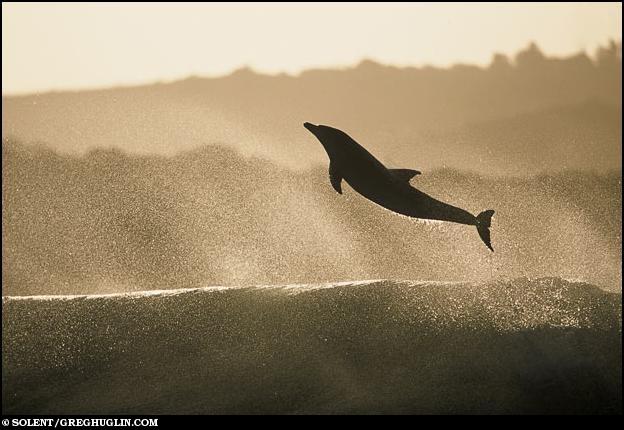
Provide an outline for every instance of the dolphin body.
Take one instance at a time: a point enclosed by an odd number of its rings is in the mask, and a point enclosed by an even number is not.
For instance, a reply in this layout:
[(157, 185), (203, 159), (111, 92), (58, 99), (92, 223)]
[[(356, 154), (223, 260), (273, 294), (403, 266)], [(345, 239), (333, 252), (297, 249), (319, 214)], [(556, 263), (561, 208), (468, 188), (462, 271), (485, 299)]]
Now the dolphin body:
[(358, 193), (377, 204), (391, 211), (414, 218), (446, 221), (475, 226), (485, 245), (492, 251), (489, 228), (494, 210), (486, 210), (475, 216), (465, 210), (440, 201), (412, 187), (409, 181), (421, 172), (410, 169), (389, 169), (353, 139), (341, 130), (323, 125), (316, 125), (306, 122), (303, 126), (312, 133), (322, 144), (330, 159), (329, 174), (331, 184), (338, 193), (342, 194), (341, 183), (343, 179)]

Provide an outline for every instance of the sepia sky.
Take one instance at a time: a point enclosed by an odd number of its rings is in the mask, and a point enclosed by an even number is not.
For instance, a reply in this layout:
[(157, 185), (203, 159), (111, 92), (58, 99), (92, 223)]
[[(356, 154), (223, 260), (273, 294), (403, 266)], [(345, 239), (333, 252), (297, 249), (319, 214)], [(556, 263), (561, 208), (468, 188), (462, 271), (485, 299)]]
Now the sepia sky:
[(598, 45), (607, 43), (610, 38), (622, 40), (621, 3), (423, 4), (390, 3), (208, 4), (163, 4), (8, 3), (2, 2), (2, 93), (9, 94), (134, 84), (183, 78), (192, 74), (206, 76), (220, 75), (244, 66), (266, 73), (296, 73), (306, 68), (352, 65), (365, 58), (396, 65), (431, 65), (446, 66), (456, 63), (488, 64), (494, 51), (512, 55), (534, 40), (547, 55), (567, 55), (583, 50), (592, 54)]

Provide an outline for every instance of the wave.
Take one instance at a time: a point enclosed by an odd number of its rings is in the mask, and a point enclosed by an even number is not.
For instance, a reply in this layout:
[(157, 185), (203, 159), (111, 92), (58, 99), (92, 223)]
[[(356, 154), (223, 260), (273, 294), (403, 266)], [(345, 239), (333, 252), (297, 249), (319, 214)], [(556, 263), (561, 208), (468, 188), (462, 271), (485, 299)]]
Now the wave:
[(99, 150), (82, 157), (64, 156), (7, 141), (3, 145), (3, 295), (60, 294), (93, 294), (214, 285), (317, 283), (340, 279), (417, 279), (483, 282), (495, 277), (513, 279), (521, 276), (577, 278), (611, 290), (621, 291), (621, 172), (595, 175), (573, 171), (525, 178), (489, 178), (454, 170), (434, 171), (419, 176), (414, 185), (430, 195), (476, 213), (490, 207), (496, 210), (492, 230), (493, 254), (483, 245), (474, 227), (450, 223), (434, 224), (406, 218), (381, 208), (345, 186), (343, 195), (336, 194), (327, 181), (327, 167), (296, 173), (266, 161), (247, 157), (217, 145), (172, 157), (141, 157), (112, 150)]
[(189, 288), (102, 295), (3, 297), (3, 410), (7, 413), (485, 413), (621, 413), (621, 294), (607, 292), (590, 284), (557, 278), (517, 279), (484, 283), (374, 280), (331, 283)]
[[(338, 289), (337, 295), (348, 294), (356, 287), (358, 296), (374, 293), (376, 289), (385, 289), (385, 294), (391, 294), (399, 291), (410, 296), (410, 300), (419, 302), (419, 308), (436, 306), (438, 312), (476, 312), (471, 307), (479, 306), (483, 317), (487, 315), (498, 323), (504, 320), (508, 324), (500, 328), (507, 329), (517, 328), (523, 329), (538, 325), (567, 326), (588, 326), (593, 322), (591, 316), (584, 313), (594, 308), (582, 309), (582, 303), (586, 295), (591, 293), (600, 296), (600, 288), (578, 280), (566, 280), (558, 278), (519, 279), (480, 284), (463, 282), (439, 281), (364, 280), (306, 284), (265, 285), (247, 286), (215, 286), (102, 294), (10, 296), (2, 296), (3, 304), (18, 301), (65, 301), (96, 300), (100, 299), (121, 301), (179, 296), (194, 296), (199, 294), (222, 293), (234, 294), (241, 291), (254, 294), (262, 294), (267, 291), (289, 295), (313, 293), (319, 290)], [(518, 318), (517, 309), (531, 310), (529, 319), (525, 316)], [(430, 298), (424, 296), (432, 293), (444, 301), (431, 302)]]

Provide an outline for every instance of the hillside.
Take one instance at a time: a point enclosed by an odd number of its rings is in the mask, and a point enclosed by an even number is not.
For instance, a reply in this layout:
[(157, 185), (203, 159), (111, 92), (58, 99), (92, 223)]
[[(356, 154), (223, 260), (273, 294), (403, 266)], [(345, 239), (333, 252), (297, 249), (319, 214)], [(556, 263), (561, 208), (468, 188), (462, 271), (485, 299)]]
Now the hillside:
[(28, 142), (43, 142), (55, 149), (71, 153), (84, 153), (92, 148), (117, 147), (134, 153), (170, 155), (207, 144), (222, 144), (293, 167), (307, 167), (323, 161), (323, 153), (302, 127), (302, 122), (322, 123), (342, 128), (384, 160), (412, 164), (423, 169), (446, 167), (486, 174), (532, 174), (565, 168), (602, 171), (621, 167), (621, 58), (614, 54), (595, 61), (583, 54), (563, 59), (544, 57), (536, 46), (531, 46), (511, 60), (499, 55), (488, 68), (460, 65), (448, 69), (389, 67), (365, 60), (356, 67), (338, 70), (310, 70), (295, 76), (282, 75), (268, 76), (244, 69), (219, 78), (192, 77), (181, 81), (135, 87), (3, 97), (3, 138), (12, 138)]

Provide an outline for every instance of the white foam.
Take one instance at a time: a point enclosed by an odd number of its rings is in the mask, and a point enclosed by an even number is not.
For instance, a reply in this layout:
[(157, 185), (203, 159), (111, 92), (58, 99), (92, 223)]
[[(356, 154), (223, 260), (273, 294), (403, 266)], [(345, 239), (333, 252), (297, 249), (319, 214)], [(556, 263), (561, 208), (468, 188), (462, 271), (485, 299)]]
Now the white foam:
[(84, 299), (89, 300), (93, 299), (112, 298), (120, 297), (125, 298), (155, 297), (168, 296), (173, 296), (192, 292), (205, 291), (207, 292), (220, 291), (235, 287), (211, 286), (213, 287), (188, 288), (165, 290), (151, 290), (131, 292), (116, 293), (98, 294), (64, 295), (41, 295), (19, 296), (3, 296), (2, 301), (27, 300), (73, 300)]
[(277, 289), (292, 290), (293, 292), (304, 291), (310, 291), (319, 289), (330, 288), (345, 286), (363, 286), (385, 281), (384, 279), (377, 279), (373, 280), (342, 281), (322, 283), (296, 284), (260, 285), (242, 286), (213, 286), (193, 288), (185, 288), (165, 290), (148, 290), (142, 291), (99, 294), (61, 295), (41, 295), (19, 296), (2, 296), (3, 302), (9, 301), (32, 300), (46, 301), (49, 300), (88, 300), (108, 298), (135, 298), (158, 297), (174, 296), (183, 294), (199, 292), (207, 292), (205, 293), (233, 290), (250, 289)]

